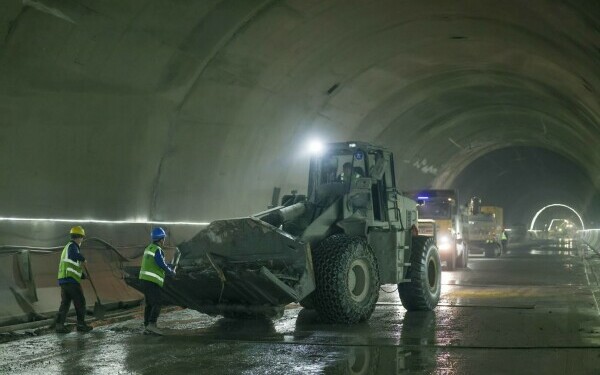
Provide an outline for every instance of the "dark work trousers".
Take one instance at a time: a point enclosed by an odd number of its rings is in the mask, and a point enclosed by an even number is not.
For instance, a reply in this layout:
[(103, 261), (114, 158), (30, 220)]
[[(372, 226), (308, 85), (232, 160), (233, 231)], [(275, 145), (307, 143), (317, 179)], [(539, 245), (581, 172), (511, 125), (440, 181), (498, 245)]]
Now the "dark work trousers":
[(64, 324), (66, 320), (66, 317), (70, 307), (71, 302), (73, 302), (75, 308), (77, 319), (77, 324), (81, 325), (85, 325), (86, 303), (82, 290), (81, 285), (77, 283), (67, 283), (61, 285), (61, 303), (56, 322), (58, 324)]
[(144, 326), (146, 326), (150, 323), (156, 323), (158, 318), (160, 314), (161, 306), (161, 287), (157, 284), (146, 280), (142, 280), (145, 299), (144, 320)]

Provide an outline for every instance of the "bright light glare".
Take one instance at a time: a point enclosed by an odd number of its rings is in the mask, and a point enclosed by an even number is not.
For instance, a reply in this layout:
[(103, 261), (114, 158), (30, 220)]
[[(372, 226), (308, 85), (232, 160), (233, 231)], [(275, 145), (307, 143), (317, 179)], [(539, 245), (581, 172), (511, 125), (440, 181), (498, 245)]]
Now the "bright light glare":
[(141, 224), (164, 225), (181, 225), (204, 226), (208, 225), (208, 222), (172, 222), (150, 221), (142, 219), (130, 220), (111, 220), (89, 219), (73, 219), (51, 218), (28, 218), (6, 217), (0, 217), (0, 221), (19, 222), (49, 222), (72, 223), (87, 223), (110, 224)]
[(438, 237), (438, 241), (444, 243), (450, 243), (450, 237), (447, 235), (441, 235)]
[(308, 144), (308, 149), (311, 154), (321, 154), (324, 150), (324, 145), (321, 141), (317, 140), (311, 140)]
[(451, 247), (451, 241), (449, 236), (447, 235), (440, 235), (437, 240), (437, 245), (440, 251), (446, 251), (450, 249)]

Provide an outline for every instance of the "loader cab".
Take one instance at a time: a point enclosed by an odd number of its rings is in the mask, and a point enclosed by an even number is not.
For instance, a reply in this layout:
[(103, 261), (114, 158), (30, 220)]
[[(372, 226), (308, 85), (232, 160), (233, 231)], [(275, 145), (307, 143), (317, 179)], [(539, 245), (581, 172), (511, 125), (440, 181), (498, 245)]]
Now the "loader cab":
[(396, 199), (390, 199), (390, 195), (396, 195), (396, 189), (393, 158), (391, 152), (379, 149), (374, 149), (369, 152), (368, 162), (370, 174), (373, 184), (371, 190), (373, 201), (373, 215), (375, 221), (396, 221), (399, 219), (396, 206), (391, 206), (390, 203)]
[(366, 162), (365, 161), (365, 153), (362, 149), (346, 147), (342, 147), (338, 144), (330, 144), (324, 154), (312, 158), (310, 166), (308, 193), (309, 198), (321, 200), (327, 196), (334, 195), (342, 195), (346, 193), (350, 190), (350, 186), (359, 178), (365, 177)]
[(345, 142), (328, 144), (324, 153), (311, 159), (308, 190), (309, 200), (318, 206), (325, 207), (332, 203), (337, 198), (343, 198), (344, 205), (344, 218), (353, 215), (366, 217), (369, 222), (397, 220), (396, 208), (387, 206), (390, 201), (389, 194), (395, 192), (395, 182), (392, 155), (390, 151), (361, 142)]

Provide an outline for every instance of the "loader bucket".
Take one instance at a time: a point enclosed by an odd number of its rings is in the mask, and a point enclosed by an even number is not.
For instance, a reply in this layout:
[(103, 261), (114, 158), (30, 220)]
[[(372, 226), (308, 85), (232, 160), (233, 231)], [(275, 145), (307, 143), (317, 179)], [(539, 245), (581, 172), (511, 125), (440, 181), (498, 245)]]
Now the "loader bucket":
[[(233, 316), (237, 314), (275, 316), (282, 312), (282, 307), (294, 301), (298, 302), (312, 292), (315, 287), (309, 246), (298, 239), (271, 225), (256, 218), (245, 218), (215, 221), (201, 231), (192, 239), (179, 245), (180, 254), (176, 278), (167, 278), (162, 292), (165, 302), (194, 309), (207, 314)], [(137, 278), (139, 268), (126, 268), (127, 275), (126, 282), (140, 291), (142, 286)]]

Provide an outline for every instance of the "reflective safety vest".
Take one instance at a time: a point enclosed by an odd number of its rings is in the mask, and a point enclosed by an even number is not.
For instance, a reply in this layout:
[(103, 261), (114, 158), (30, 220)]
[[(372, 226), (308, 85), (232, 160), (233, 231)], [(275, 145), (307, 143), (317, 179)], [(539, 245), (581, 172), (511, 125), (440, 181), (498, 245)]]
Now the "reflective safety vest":
[(72, 242), (69, 242), (63, 249), (60, 260), (58, 274), (58, 279), (62, 279), (70, 277), (80, 283), (82, 275), (82, 269), (81, 265), (79, 261), (75, 261), (68, 258), (68, 250)]
[(507, 236), (505, 232), (502, 232), (501, 238), (502, 240), (506, 240), (508, 239)]
[(161, 250), (160, 247), (153, 243), (152, 242), (144, 251), (140, 272), (139, 279), (149, 281), (157, 284), (162, 287), (164, 283), (165, 271), (156, 264), (155, 257), (156, 252)]

